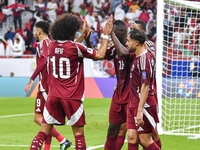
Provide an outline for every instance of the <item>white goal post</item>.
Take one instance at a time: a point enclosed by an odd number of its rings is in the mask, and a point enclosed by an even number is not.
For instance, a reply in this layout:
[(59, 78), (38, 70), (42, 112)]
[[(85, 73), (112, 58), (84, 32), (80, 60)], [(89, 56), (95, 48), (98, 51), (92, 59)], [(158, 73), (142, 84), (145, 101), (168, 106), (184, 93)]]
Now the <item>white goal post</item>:
[(160, 122), (158, 125), (158, 130), (159, 134), (182, 135), (200, 135), (200, 72), (198, 73), (200, 69), (200, 2), (189, 1), (181, 0), (157, 0), (157, 38), (156, 43), (157, 49), (156, 60), (156, 70), (157, 90), (159, 105), (159, 116)]

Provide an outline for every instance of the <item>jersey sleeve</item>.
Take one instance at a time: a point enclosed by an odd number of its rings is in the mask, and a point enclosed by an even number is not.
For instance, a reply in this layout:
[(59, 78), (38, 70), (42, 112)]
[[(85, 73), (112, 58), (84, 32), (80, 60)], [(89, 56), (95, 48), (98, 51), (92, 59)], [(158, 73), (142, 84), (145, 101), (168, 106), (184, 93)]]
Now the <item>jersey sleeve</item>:
[(142, 55), (140, 58), (139, 65), (140, 63), (140, 72), (141, 84), (145, 83), (149, 85), (150, 85), (151, 82), (150, 79), (152, 76), (153, 72), (150, 59), (146, 57), (148, 56), (145, 54), (146, 55)]
[(156, 55), (156, 49), (155, 44), (151, 41), (145, 41), (145, 42), (151, 51), (153, 51)]
[(104, 59), (110, 60), (113, 59), (113, 58), (115, 47), (113, 44), (111, 47), (107, 48), (107, 49)]
[(47, 41), (43, 41), (42, 51), (41, 49), (40, 52), (40, 57), (42, 57), (42, 56), (47, 59), (48, 55), (48, 46)]
[(74, 45), (76, 45), (78, 53), (78, 57), (82, 57), (91, 58), (91, 59), (95, 58), (96, 54), (96, 50), (91, 48), (89, 48), (84, 45), (80, 43), (81, 44), (77, 43)]

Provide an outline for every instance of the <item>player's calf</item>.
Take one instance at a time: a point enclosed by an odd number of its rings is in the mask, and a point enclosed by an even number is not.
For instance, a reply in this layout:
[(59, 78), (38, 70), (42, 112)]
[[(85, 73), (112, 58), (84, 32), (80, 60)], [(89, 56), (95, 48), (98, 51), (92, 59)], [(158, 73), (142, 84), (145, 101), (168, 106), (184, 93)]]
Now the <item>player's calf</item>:
[(46, 140), (47, 136), (44, 132), (40, 131), (35, 137), (32, 142), (30, 148), (30, 150), (41, 150), (42, 146), (44, 141)]

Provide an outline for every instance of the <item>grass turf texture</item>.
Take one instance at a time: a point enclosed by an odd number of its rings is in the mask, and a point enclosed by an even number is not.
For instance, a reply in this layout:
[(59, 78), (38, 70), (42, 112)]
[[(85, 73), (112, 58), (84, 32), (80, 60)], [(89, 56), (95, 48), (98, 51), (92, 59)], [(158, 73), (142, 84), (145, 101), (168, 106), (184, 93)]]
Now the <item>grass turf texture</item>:
[[(34, 104), (35, 98), (0, 98), (0, 146), (0, 150), (25, 150), (30, 149), (26, 145), (30, 145), (33, 138), (37, 133), (39, 131), (40, 127), (34, 123), (33, 118), (34, 115), (29, 113), (34, 113)], [(85, 135), (87, 147), (101, 145), (105, 144), (108, 125), (108, 115), (110, 103), (110, 99), (86, 99), (84, 103), (86, 118)], [(197, 140), (188, 140), (186, 136), (178, 136), (164, 135), (160, 135), (162, 142), (162, 150), (192, 150), (199, 149), (200, 145), (199, 139)], [(70, 127), (66, 125), (64, 126), (56, 126), (57, 130), (64, 136), (72, 141), (74, 147), (74, 138)], [(23, 116), (8, 117), (2, 118), (1, 116), (12, 115), (16, 114), (29, 114), (29, 115)], [(53, 138), (52, 142), (52, 146), (60, 146), (57, 140)], [(15, 146), (16, 147), (5, 146), (2, 145), (25, 145), (21, 147)], [(127, 141), (122, 149), (123, 150), (127, 150)], [(58, 150), (60, 147), (52, 147), (51, 150)], [(95, 149), (98, 150), (103, 150), (103, 147)], [(75, 148), (73, 147), (68, 150), (72, 150)]]

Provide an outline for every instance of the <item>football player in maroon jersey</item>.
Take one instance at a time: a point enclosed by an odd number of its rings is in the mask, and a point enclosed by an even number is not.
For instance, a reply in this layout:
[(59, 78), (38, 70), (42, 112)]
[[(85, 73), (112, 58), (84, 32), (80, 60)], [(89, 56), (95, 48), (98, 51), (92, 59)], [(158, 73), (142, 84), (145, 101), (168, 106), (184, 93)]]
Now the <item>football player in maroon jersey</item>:
[[(46, 104), (44, 108), (43, 118), (41, 127), (40, 131), (37, 135), (33, 140), (31, 145), (30, 150), (34, 150), (35, 149), (40, 150), (45, 139), (46, 139), (54, 125), (55, 124), (65, 124), (65, 117), (67, 116), (68, 120), (67, 124), (71, 126), (74, 134), (75, 140), (75, 149), (80, 150), (86, 150), (86, 146), (84, 134), (85, 116), (83, 105), (82, 101), (84, 101), (84, 82), (83, 61), (83, 57), (99, 60), (104, 58), (106, 52), (108, 41), (108, 36), (111, 32), (113, 28), (113, 16), (111, 16), (103, 30), (104, 35), (102, 44), (98, 51), (94, 49), (86, 47), (83, 44), (73, 41), (76, 32), (80, 29), (81, 25), (81, 21), (77, 16), (70, 14), (64, 14), (57, 18), (49, 30), (54, 41), (51, 42), (48, 48), (49, 58), (49, 71), (50, 77), (48, 98)], [(86, 37), (88, 33), (88, 25), (86, 21), (84, 21), (83, 28), (83, 32), (81, 37)]]

